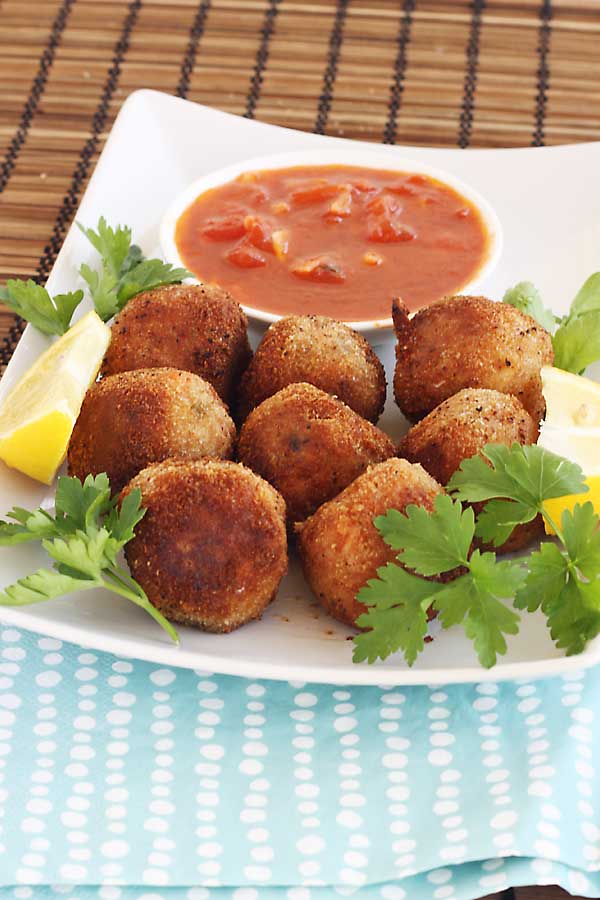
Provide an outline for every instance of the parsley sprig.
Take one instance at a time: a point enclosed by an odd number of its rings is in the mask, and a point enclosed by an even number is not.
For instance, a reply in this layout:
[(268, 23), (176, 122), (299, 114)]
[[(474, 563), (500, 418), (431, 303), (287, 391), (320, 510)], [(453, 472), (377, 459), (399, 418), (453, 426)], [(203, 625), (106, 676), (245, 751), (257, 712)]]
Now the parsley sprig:
[(572, 303), (568, 315), (559, 318), (545, 308), (539, 292), (531, 282), (521, 282), (505, 292), (503, 302), (513, 306), (536, 319), (543, 327), (551, 333), (555, 358), (554, 365), (564, 370), (578, 374), (583, 373), (587, 367), (600, 358), (600, 272), (591, 275), (579, 290)]
[(54, 564), (52, 569), (43, 568), (0, 591), (0, 605), (21, 606), (49, 600), (72, 592), (97, 588), (105, 588), (133, 602), (154, 618), (174, 641), (179, 641), (176, 630), (151, 603), (142, 588), (117, 561), (118, 554), (133, 537), (135, 528), (146, 512), (140, 505), (142, 493), (137, 489), (128, 494), (119, 507), (116, 497), (111, 497), (109, 478), (103, 473), (96, 476), (88, 475), (83, 483), (76, 477), (59, 476), (56, 494), (54, 515), (41, 507), (32, 512), (16, 506), (8, 514), (9, 522), (0, 522), (0, 546), (9, 546), (38, 540)]
[[(86, 264), (81, 265), (79, 272), (87, 284), (96, 312), (105, 322), (112, 318), (136, 294), (168, 284), (178, 283), (191, 274), (185, 268), (177, 268), (159, 259), (145, 259), (139, 246), (132, 244), (132, 233), (130, 228), (120, 225), (113, 229), (102, 216), (95, 230), (77, 225), (99, 253), (101, 260), (99, 271)], [(47, 290), (30, 279), (26, 281), (13, 279), (0, 288), (0, 301), (43, 333), (49, 335), (63, 335), (71, 325), (72, 316), (84, 297), (84, 290), (79, 290), (51, 297)]]
[[(506, 637), (518, 632), (519, 614), (507, 604), (509, 600), (517, 610), (543, 610), (554, 643), (569, 654), (581, 652), (587, 642), (600, 633), (600, 520), (591, 503), (577, 504), (573, 511), (564, 510), (560, 523), (554, 522), (544, 506), (547, 500), (588, 490), (580, 467), (537, 446), (487, 445), (480, 455), (464, 461), (447, 486), (451, 495), (437, 496), (433, 511), (409, 505), (403, 513), (393, 509), (373, 521), (385, 542), (397, 552), (398, 563), (388, 563), (358, 592), (357, 599), (368, 607), (356, 622), (364, 631), (355, 637), (354, 662), (381, 660), (399, 650), (411, 666), (424, 647), (429, 609), (437, 611), (443, 628), (462, 624), (483, 666), (491, 668), (506, 650)], [(547, 540), (527, 558), (498, 560), (495, 552), (473, 549), (474, 537), (498, 546), (504, 543), (517, 525), (531, 521), (540, 513), (557, 534), (557, 542)], [(458, 570), (459, 575), (447, 583), (428, 580)], [(476, 521), (471, 503), (486, 503)]]
[[(510, 596), (522, 585), (526, 574), (518, 562), (497, 560), (493, 552), (470, 551), (475, 531), (474, 511), (445, 495), (438, 495), (432, 513), (415, 505), (408, 506), (404, 514), (394, 509), (373, 521), (387, 545), (398, 551), (398, 561), (413, 571), (413, 575), (392, 562), (378, 570), (378, 578), (369, 581), (356, 598), (370, 608), (356, 620), (358, 627), (371, 629), (355, 637), (354, 662), (373, 661), (399, 649), (403, 651), (410, 666), (423, 649), (429, 606), (437, 611), (444, 629), (462, 623), (468, 636), (473, 642), (481, 664), (486, 667), (494, 666), (498, 654), (506, 652), (505, 634), (517, 634), (519, 615), (502, 603), (502, 598)], [(448, 584), (424, 580), (430, 576), (442, 575), (457, 568), (467, 570)]]
[(99, 272), (86, 264), (82, 264), (79, 271), (86, 282), (96, 311), (103, 321), (107, 321), (120, 311), (131, 298), (140, 292), (153, 289), (163, 285), (177, 283), (191, 275), (185, 268), (175, 268), (159, 259), (145, 259), (140, 248), (132, 242), (131, 228), (120, 225), (113, 229), (102, 216), (95, 231), (78, 223), (79, 228), (98, 252), (101, 258), (101, 266)]
[(73, 313), (83, 299), (84, 294), (82, 290), (56, 295), (52, 298), (46, 290), (31, 279), (26, 281), (12, 279), (7, 281), (6, 286), (0, 288), (0, 301), (10, 308), (18, 315), (30, 322), (43, 333), (49, 335), (63, 335), (70, 326)]

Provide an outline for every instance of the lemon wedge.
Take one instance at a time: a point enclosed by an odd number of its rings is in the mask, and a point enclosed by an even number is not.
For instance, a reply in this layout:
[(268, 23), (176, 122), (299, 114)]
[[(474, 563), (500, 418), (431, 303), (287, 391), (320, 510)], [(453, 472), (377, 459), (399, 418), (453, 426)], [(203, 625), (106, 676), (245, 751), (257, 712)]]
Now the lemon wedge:
[(544, 426), (564, 428), (600, 428), (600, 384), (584, 377), (570, 373), (554, 367), (544, 366), (541, 371), (543, 393), (547, 408)]
[[(552, 367), (543, 367), (541, 371), (543, 393), (546, 403), (546, 420), (542, 423), (538, 444), (548, 450), (579, 464), (585, 473), (589, 492), (548, 500), (544, 505), (554, 522), (559, 522), (564, 509), (572, 510), (577, 503), (592, 502), (596, 511), (600, 513), (600, 384), (589, 379)], [(547, 525), (547, 533), (553, 533)]]
[(105, 352), (109, 344), (111, 332), (95, 312), (89, 312), (44, 352), (24, 375), (0, 405), (0, 457), (5, 463), (46, 484), (50, 484), (66, 455), (69, 440), (86, 392), (96, 378)]

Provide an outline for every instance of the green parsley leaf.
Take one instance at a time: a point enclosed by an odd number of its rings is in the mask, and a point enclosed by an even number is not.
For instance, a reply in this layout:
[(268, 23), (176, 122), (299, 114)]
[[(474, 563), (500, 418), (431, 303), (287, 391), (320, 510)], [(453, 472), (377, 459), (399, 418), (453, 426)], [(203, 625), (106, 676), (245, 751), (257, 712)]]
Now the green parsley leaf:
[(561, 324), (553, 338), (554, 354), (554, 366), (578, 374), (583, 373), (587, 367), (600, 358), (600, 310), (593, 310), (574, 317), (570, 316)]
[(0, 592), (0, 606), (22, 606), (53, 599), (72, 592), (102, 586), (101, 583), (93, 581), (70, 577), (55, 570), (41, 569), (36, 572), (17, 581)]
[(141, 505), (141, 492), (139, 488), (135, 488), (125, 497), (120, 506), (113, 506), (106, 520), (106, 526), (111, 533), (112, 537), (118, 544), (120, 550), (134, 535), (135, 527), (143, 517), (146, 511)]
[(400, 649), (410, 667), (424, 647), (424, 641), (427, 631), (427, 609), (436, 593), (442, 586), (413, 575), (391, 562), (377, 570), (378, 579), (372, 579), (358, 592), (357, 599), (370, 608), (358, 617), (356, 624), (365, 631), (355, 636), (353, 662), (365, 661), (372, 663), (378, 658), (384, 659)]
[(561, 520), (562, 536), (568, 556), (574, 566), (590, 581), (600, 576), (600, 532), (598, 528), (600, 520), (591, 501), (583, 504), (576, 504), (572, 511), (564, 510)]
[(121, 279), (118, 292), (119, 308), (123, 308), (127, 301), (137, 294), (161, 286), (180, 282), (191, 274), (184, 268), (175, 268), (170, 264), (166, 263), (159, 259), (151, 259), (142, 261), (126, 272)]
[(538, 321), (543, 328), (552, 333), (558, 320), (551, 311), (545, 308), (540, 293), (533, 283), (526, 281), (522, 281), (506, 291), (503, 297), (503, 303), (513, 306), (523, 313), (532, 317)]
[(409, 568), (424, 576), (436, 575), (466, 564), (473, 536), (474, 524), (474, 514), (470, 508), (463, 510), (460, 503), (454, 502), (447, 495), (441, 494), (435, 498), (433, 513), (415, 505), (409, 505), (404, 514), (396, 510), (391, 510), (374, 520), (374, 524), (387, 544), (393, 549), (400, 550), (399, 559)]
[(585, 282), (572, 302), (569, 314), (563, 318), (553, 338), (554, 366), (578, 374), (583, 373), (588, 366), (600, 358), (600, 273), (594, 273)]
[(103, 217), (98, 221), (97, 232), (78, 223), (81, 231), (90, 241), (101, 257), (100, 272), (85, 264), (80, 267), (80, 274), (87, 283), (96, 311), (103, 321), (107, 321), (119, 312), (131, 298), (143, 291), (150, 290), (162, 285), (178, 283), (192, 274), (183, 268), (175, 268), (159, 259), (144, 259), (141, 249), (136, 245), (131, 244), (132, 234), (130, 228), (119, 226), (115, 229), (111, 228)]
[(69, 327), (73, 313), (83, 299), (83, 292), (79, 291), (56, 295), (53, 299), (46, 290), (31, 279), (25, 281), (13, 279), (8, 281), (5, 287), (0, 289), (0, 300), (16, 313), (31, 323), (43, 333), (49, 335), (62, 335)]
[(504, 635), (518, 633), (519, 615), (502, 602), (502, 598), (510, 598), (525, 580), (526, 572), (518, 563), (511, 561), (498, 562), (494, 553), (482, 553), (475, 549), (469, 562), (469, 572), (445, 586), (435, 595), (433, 606), (439, 613), (444, 629), (463, 622), (466, 634), (473, 642), (481, 664), (487, 668), (496, 664), (497, 655), (506, 653), (506, 641)]
[(0, 521), (0, 546), (9, 546), (32, 541), (55, 537), (58, 533), (55, 522), (51, 515), (41, 508), (32, 512), (16, 507), (6, 515), (15, 522), (6, 522)]
[(118, 280), (130, 251), (132, 235), (132, 230), (128, 227), (119, 225), (115, 230), (108, 225), (104, 217), (100, 217), (96, 232), (91, 228), (86, 228), (79, 223), (77, 224), (82, 233), (87, 237), (99, 254), (108, 272)]
[(504, 543), (516, 525), (530, 521), (539, 513), (544, 513), (543, 505), (546, 500), (589, 490), (582, 471), (579, 466), (536, 445), (523, 446), (515, 443), (511, 447), (495, 444), (486, 444), (480, 455), (464, 460), (449, 482), (447, 491), (462, 501), (473, 503), (496, 499), (515, 501), (511, 506), (500, 502), (487, 504), (484, 512), (479, 516), (476, 534), (488, 542), (492, 541), (498, 545)]
[(579, 653), (584, 649), (586, 642), (600, 634), (600, 534), (598, 530), (600, 519), (594, 511), (592, 503), (577, 504), (572, 511), (564, 510), (561, 522), (561, 538), (564, 549), (551, 542), (545, 542), (538, 550), (531, 554), (526, 581), (515, 597), (515, 606), (533, 611), (540, 608), (546, 616), (551, 635), (558, 648), (566, 649), (568, 654)]
[(109, 480), (106, 473), (101, 473), (96, 476), (89, 474), (82, 483), (77, 477), (59, 476), (55, 498), (55, 506), (57, 514), (57, 520), (62, 520), (66, 529), (70, 531), (87, 531), (92, 527), (97, 526), (100, 516), (109, 511), (112, 506)]
[(118, 292), (118, 278), (104, 265), (99, 273), (86, 264), (82, 264), (79, 271), (88, 286), (95, 310), (101, 319), (105, 322), (112, 318), (119, 311)]
[(558, 597), (543, 608), (546, 613), (551, 636), (559, 649), (565, 649), (568, 656), (582, 652), (588, 641), (600, 634), (600, 583), (597, 579), (593, 582), (583, 582), (578, 578), (570, 576)]
[(106, 473), (95, 476), (88, 475), (83, 483), (76, 478), (60, 476), (56, 492), (54, 516), (40, 508), (32, 512), (16, 507), (7, 515), (13, 522), (0, 522), (0, 545), (8, 546), (37, 539), (54, 563), (54, 570), (43, 569), (7, 587), (0, 594), (0, 605), (19, 605), (38, 602), (92, 587), (103, 587), (135, 603), (155, 619), (174, 641), (178, 640), (176, 630), (151, 603), (142, 588), (117, 562), (117, 554), (133, 536), (135, 527), (146, 512), (140, 507), (141, 495), (139, 490), (132, 491), (118, 508), (117, 497), (111, 497), (110, 484)]
[(570, 310), (569, 317), (577, 317), (590, 312), (600, 312), (600, 271), (588, 277), (572, 302)]
[(566, 582), (568, 571), (568, 561), (554, 542), (546, 541), (541, 544), (539, 549), (531, 553), (528, 560), (528, 571), (525, 581), (516, 593), (514, 603), (515, 607), (533, 612), (541, 607), (547, 608), (558, 600), (561, 592)]
[(490, 500), (478, 515), (475, 530), (475, 534), (487, 544), (500, 547), (507, 541), (516, 526), (533, 520), (537, 515), (536, 510), (528, 504), (509, 500)]
[[(526, 571), (517, 561), (498, 562), (494, 553), (470, 552), (475, 529), (473, 509), (440, 494), (435, 500), (433, 512), (417, 506), (409, 506), (404, 513), (392, 509), (373, 522), (388, 545), (399, 550), (398, 559), (402, 565), (391, 563), (378, 570), (378, 579), (371, 580), (357, 595), (357, 599), (369, 607), (368, 612), (357, 619), (357, 625), (371, 630), (354, 638), (355, 648), (354, 661), (375, 661), (401, 649), (410, 666), (424, 647), (428, 609), (431, 604), (439, 613), (443, 628), (462, 623), (468, 636), (473, 642), (481, 663), (487, 667), (495, 664), (497, 655), (506, 652), (505, 635), (517, 633), (519, 616), (501, 600), (513, 596), (525, 581)], [(460, 567), (467, 571), (447, 584), (426, 580), (425, 576), (439, 575)], [(408, 573), (402, 566), (410, 567), (416, 574)]]

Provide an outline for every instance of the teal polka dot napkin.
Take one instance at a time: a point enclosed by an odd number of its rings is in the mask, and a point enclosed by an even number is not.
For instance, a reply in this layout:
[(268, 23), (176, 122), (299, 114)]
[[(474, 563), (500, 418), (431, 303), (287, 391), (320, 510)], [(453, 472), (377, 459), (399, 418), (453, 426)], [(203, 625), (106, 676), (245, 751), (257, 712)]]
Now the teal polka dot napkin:
[(597, 753), (600, 737), (600, 671), (592, 670), (545, 681), (396, 689), (253, 681), (155, 665), (83, 649), (11, 628), (0, 631), (0, 900), (47, 900), (61, 896), (86, 900), (314, 900), (355, 894), (363, 900), (467, 900), (517, 884), (558, 883), (574, 893), (600, 896), (600, 804)]

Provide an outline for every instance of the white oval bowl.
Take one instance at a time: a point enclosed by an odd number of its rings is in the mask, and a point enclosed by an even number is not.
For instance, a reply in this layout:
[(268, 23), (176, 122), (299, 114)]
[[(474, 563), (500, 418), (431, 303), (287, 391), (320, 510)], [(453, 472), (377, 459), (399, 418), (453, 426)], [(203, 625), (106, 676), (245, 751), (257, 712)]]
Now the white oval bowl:
[[(183, 212), (202, 194), (211, 189), (231, 181), (245, 173), (264, 170), (290, 168), (297, 166), (342, 165), (364, 167), (392, 172), (427, 175), (444, 183), (462, 195), (476, 207), (480, 213), (488, 236), (487, 254), (471, 280), (459, 287), (461, 293), (473, 292), (495, 267), (501, 254), (503, 241), (501, 224), (493, 208), (479, 193), (457, 177), (443, 170), (409, 159), (392, 157), (388, 154), (369, 149), (341, 149), (290, 152), (251, 158), (208, 173), (197, 179), (176, 197), (163, 216), (160, 225), (160, 245), (165, 259), (176, 266), (185, 266), (179, 255), (175, 239), (176, 225)], [(392, 318), (344, 323), (368, 337), (381, 338), (382, 330), (393, 329)], [(286, 314), (277, 314), (241, 304), (250, 321), (264, 327), (282, 318)], [(191, 282), (200, 281), (195, 277)]]

